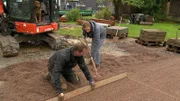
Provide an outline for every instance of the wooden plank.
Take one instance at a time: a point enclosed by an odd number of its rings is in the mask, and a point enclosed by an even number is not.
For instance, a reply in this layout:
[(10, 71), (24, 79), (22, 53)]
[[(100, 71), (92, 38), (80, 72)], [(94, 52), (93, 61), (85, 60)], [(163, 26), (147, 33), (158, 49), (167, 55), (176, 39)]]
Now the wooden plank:
[[(126, 72), (121, 74), (120, 74), (116, 76), (111, 77), (101, 81), (95, 83), (95, 88), (98, 88), (106, 85), (115, 81), (120, 80), (126, 77), (127, 77), (127, 73)], [(91, 91), (91, 86), (88, 85), (88, 86), (83, 87), (70, 92), (65, 94), (64, 96), (64, 100), (70, 99), (70, 98), (80, 95), (89, 91)], [(54, 98), (47, 100), (48, 101), (58, 101), (58, 97), (54, 97)]]

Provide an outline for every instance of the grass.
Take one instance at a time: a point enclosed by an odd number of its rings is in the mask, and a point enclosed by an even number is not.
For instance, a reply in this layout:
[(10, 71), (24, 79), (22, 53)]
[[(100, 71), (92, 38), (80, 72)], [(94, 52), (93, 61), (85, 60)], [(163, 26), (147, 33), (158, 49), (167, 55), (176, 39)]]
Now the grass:
[[(74, 27), (70, 28), (61, 28), (56, 32), (62, 35), (71, 35), (73, 37), (82, 37), (82, 27)], [(81, 19), (86, 20), (90, 20), (95, 17), (93, 16), (83, 16), (83, 18)], [(76, 22), (66, 22), (66, 24), (76, 24)]]
[(81, 37), (82, 35), (82, 27), (73, 27), (69, 28), (59, 28), (61, 29), (56, 32), (60, 34), (63, 35), (69, 35), (73, 37)]
[(86, 20), (90, 20), (96, 17), (93, 16), (95, 15), (91, 16), (83, 16), (83, 18), (81, 19)]
[[(167, 32), (166, 39), (173, 38), (177, 37), (176, 36), (177, 31), (179, 34), (180, 32), (180, 30), (177, 29), (180, 28), (180, 24), (171, 22), (161, 22), (159, 23), (155, 23), (151, 26), (144, 25), (132, 24), (122, 24), (119, 26), (123, 26), (128, 27), (129, 33), (129, 35), (127, 36), (132, 37), (139, 37), (140, 31), (142, 29), (159, 29), (164, 31)], [(117, 23), (116, 25), (118, 25)], [(180, 38), (180, 35), (179, 36)]]
[[(131, 37), (139, 37), (140, 31), (142, 29), (159, 29), (164, 31), (167, 32), (166, 39), (173, 38), (177, 37), (176, 36), (177, 31), (179, 34), (179, 39), (180, 37), (180, 30), (177, 29), (180, 28), (180, 24), (171, 22), (161, 22), (159, 23), (155, 23), (151, 26), (146, 25), (130, 24), (121, 24), (120, 26), (128, 27), (129, 33), (128, 31), (128, 36)], [(81, 27), (76, 27), (72, 28), (59, 28), (61, 29), (57, 32), (63, 35), (70, 35), (74, 37), (81, 37), (82, 35), (82, 31)], [(75, 22), (71, 22), (70, 24), (73, 23), (71, 24), (75, 24)], [(120, 24), (116, 24), (117, 26)]]

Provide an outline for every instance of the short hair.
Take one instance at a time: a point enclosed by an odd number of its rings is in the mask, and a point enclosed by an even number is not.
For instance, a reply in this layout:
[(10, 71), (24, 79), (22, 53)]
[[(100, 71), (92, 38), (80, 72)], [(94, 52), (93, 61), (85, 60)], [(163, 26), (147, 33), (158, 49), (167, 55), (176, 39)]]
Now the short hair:
[(91, 27), (91, 26), (90, 22), (86, 21), (85, 21), (82, 26), (83, 29), (87, 27)]
[(74, 44), (74, 51), (82, 52), (84, 50), (82, 49), (87, 49), (87, 45), (86, 47), (85, 43), (81, 42), (76, 42), (78, 43)]

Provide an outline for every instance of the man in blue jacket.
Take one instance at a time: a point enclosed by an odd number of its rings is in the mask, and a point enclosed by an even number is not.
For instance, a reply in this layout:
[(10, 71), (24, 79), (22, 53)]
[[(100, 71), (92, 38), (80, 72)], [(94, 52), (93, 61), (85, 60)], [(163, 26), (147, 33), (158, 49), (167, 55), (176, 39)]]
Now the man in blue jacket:
[(60, 76), (63, 76), (66, 80), (66, 81), (70, 82), (74, 84), (79, 84), (80, 81), (78, 76), (77, 75), (72, 69), (74, 67), (78, 64), (78, 65), (84, 74), (86, 78), (89, 82), (92, 88), (93, 87), (95, 86), (93, 78), (92, 78), (90, 73), (84, 61), (83, 55), (87, 53), (87, 47), (84, 43), (78, 42), (80, 43), (77, 43), (72, 47), (64, 49), (58, 51), (53, 55), (51, 56), (49, 60), (48, 69), (49, 73), (45, 76), (52, 84), (55, 88), (56, 92), (59, 94), (59, 98), (62, 100), (64, 95), (61, 86)]
[(85, 38), (87, 37), (92, 38), (91, 54), (91, 55), (93, 58), (96, 64), (97, 68), (100, 68), (100, 61), (101, 63), (100, 58), (100, 49), (103, 43), (106, 38), (106, 30), (103, 26), (92, 21), (87, 22), (89, 21), (83, 23), (83, 25), (82, 30), (83, 28), (83, 37)]

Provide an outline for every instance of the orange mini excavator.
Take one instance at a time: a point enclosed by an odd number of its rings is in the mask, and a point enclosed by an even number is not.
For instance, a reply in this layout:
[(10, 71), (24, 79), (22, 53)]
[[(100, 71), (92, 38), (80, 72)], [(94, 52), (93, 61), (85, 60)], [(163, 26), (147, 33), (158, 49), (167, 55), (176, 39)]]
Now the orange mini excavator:
[(39, 41), (43, 41), (49, 44), (52, 49), (58, 49), (63, 48), (64, 40), (63, 42), (62, 37), (61, 37), (53, 32), (54, 31), (58, 30), (60, 25), (59, 22), (59, 8), (58, 4), (59, 0), (0, 0), (0, 47), (4, 56), (6, 57), (19, 55), (18, 54), (19, 50), (19, 44), (23, 42), (32, 41), (38, 42)]

